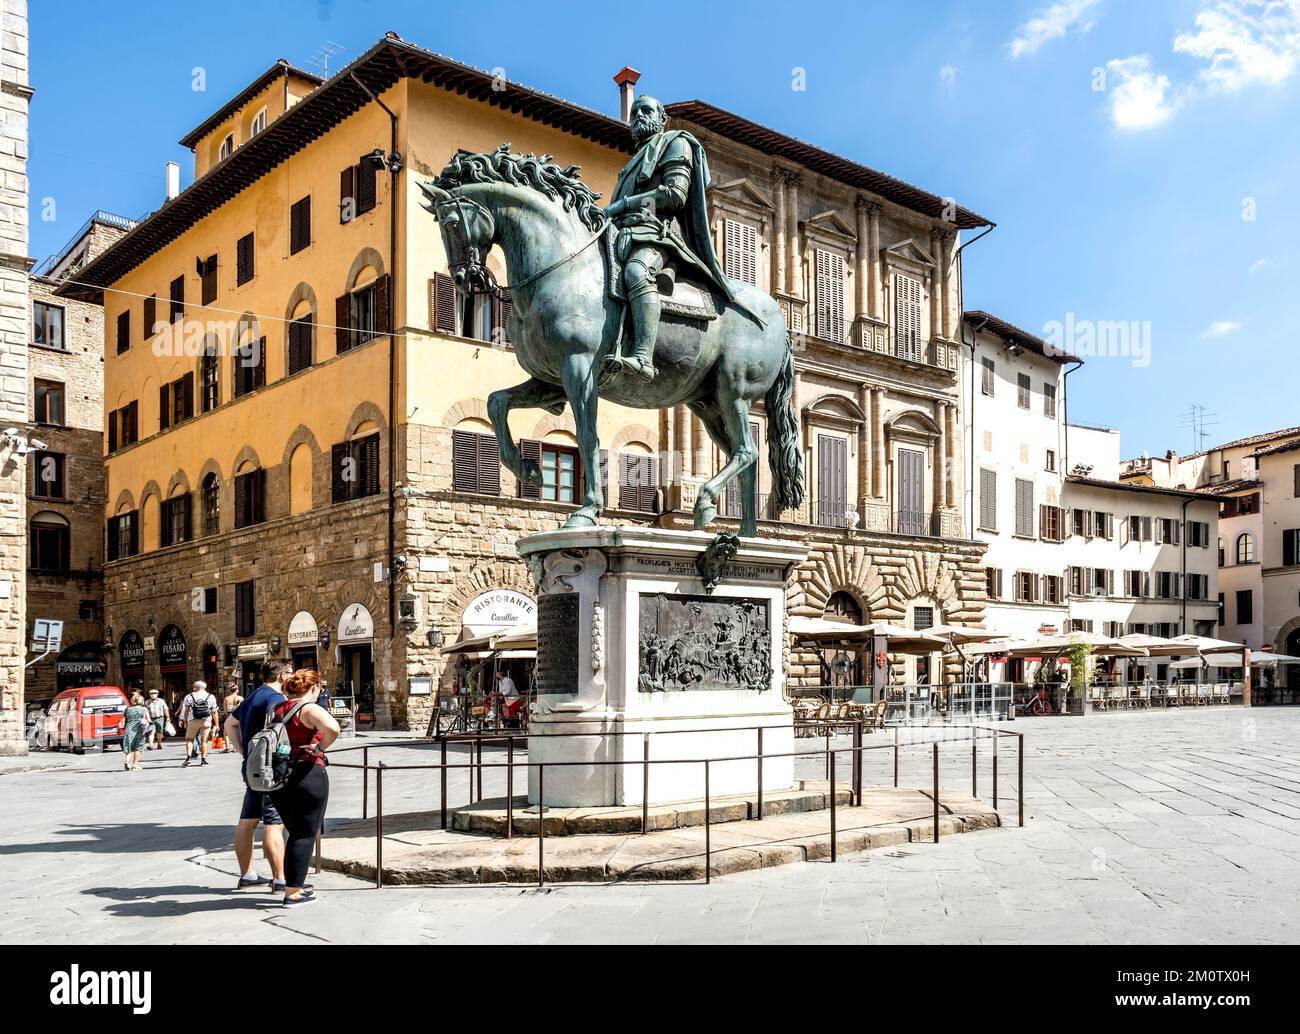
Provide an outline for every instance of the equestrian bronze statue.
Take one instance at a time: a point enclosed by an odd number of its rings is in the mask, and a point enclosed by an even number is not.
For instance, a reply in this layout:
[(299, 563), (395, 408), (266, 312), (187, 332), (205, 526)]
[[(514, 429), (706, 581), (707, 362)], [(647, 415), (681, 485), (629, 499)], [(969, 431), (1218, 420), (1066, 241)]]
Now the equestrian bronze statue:
[[(439, 221), (452, 278), (463, 292), (508, 292), (512, 304), (507, 335), (529, 380), (491, 394), (487, 403), (505, 467), (526, 483), (541, 484), (539, 464), (523, 458), (507, 424), (511, 408), (541, 408), (559, 414), (567, 401), (573, 411), (583, 472), (583, 497), (564, 527), (591, 526), (603, 509), (596, 414), (600, 397), (626, 407), (656, 410), (686, 404), (727, 458), (721, 470), (698, 489), (693, 526), (703, 530), (717, 515), (717, 501), (732, 478), (740, 477), (743, 536), (757, 534), (757, 450), (749, 430), (750, 406), (764, 402), (775, 509), (798, 508), (805, 493), (797, 418), (792, 404), (793, 354), (779, 306), (764, 290), (724, 276), (709, 234), (705, 205), (708, 171), (704, 148), (687, 132), (665, 130), (663, 108), (644, 95), (632, 106), (631, 127), (638, 149), (618, 178), (612, 203), (603, 211), (575, 165), (562, 169), (545, 156), (514, 154), (507, 145), (489, 153), (456, 155), (433, 182), (422, 183), (426, 207)], [(497, 287), (485, 261), (492, 247), (501, 247), (509, 285)]]

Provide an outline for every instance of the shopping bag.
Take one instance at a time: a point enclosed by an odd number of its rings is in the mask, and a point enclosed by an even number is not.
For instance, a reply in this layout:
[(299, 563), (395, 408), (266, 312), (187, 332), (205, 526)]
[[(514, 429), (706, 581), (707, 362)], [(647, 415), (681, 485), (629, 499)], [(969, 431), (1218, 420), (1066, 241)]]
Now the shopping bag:
[(169, 719), (165, 726), (165, 734), (169, 736), (175, 736), (178, 732), (173, 724)]

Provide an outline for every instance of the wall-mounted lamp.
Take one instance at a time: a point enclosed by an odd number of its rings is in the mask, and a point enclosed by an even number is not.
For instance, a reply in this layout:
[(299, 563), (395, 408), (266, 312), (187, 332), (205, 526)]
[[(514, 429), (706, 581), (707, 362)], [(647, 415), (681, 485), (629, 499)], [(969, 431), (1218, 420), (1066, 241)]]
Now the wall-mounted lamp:
[(328, 648), (330, 644), (330, 632), (327, 630), (320, 630), (318, 638), (318, 642), (322, 648)]
[(441, 629), (432, 625), (426, 631), (426, 640), (429, 647), (434, 648), (441, 646), (443, 639), (443, 634)]
[(279, 635), (273, 635), (270, 639), (270, 652), (274, 655), (279, 653), (283, 641)]

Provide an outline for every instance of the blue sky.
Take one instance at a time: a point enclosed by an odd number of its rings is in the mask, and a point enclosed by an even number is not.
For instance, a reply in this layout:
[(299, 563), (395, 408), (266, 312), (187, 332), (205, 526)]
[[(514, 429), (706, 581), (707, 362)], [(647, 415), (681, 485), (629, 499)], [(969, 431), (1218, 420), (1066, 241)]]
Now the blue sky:
[[(390, 29), (422, 46), (586, 105), (616, 112), (612, 74), (627, 63), (643, 72), (640, 88), (668, 100), (702, 98), (955, 199), (998, 223), (996, 231), (966, 250), (965, 301), (1039, 334), (1054, 321), (1078, 326), (1137, 321), (1127, 355), (1096, 355), (1071, 380), (1071, 418), (1121, 428), (1125, 453), (1191, 451), (1196, 439), (1180, 422), (1194, 401), (1217, 413), (1209, 443), (1300, 423), (1300, 406), (1284, 378), (1296, 370), (1294, 313), (1300, 133), (1296, 133), (1300, 70), (1300, 0), (898, 0), (894, 2), (654, 3), (620, 19), (615, 4), (568, 0), (561, 4), (382, 0), (193, 4), (40, 0), (30, 5), (33, 100), (31, 130), (32, 255), (56, 251), (96, 207), (135, 217), (157, 206), (163, 190), (163, 163), (178, 160), (188, 184), (191, 156), (175, 142), (280, 56), (303, 66), (326, 40), (342, 45), (335, 71)], [(206, 93), (190, 89), (195, 67), (206, 70)]]

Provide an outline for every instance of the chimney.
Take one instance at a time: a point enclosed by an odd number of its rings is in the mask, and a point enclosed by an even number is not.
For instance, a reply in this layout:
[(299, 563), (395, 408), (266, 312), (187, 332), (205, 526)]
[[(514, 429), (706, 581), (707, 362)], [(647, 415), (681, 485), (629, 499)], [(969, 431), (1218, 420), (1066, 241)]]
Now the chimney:
[(625, 66), (613, 78), (620, 91), (620, 118), (625, 124), (629, 121), (631, 108), (634, 96), (634, 87), (642, 74), (629, 66)]
[(178, 164), (174, 162), (166, 162), (166, 200), (170, 201), (176, 198), (179, 194), (180, 190), (179, 183), (180, 169)]

